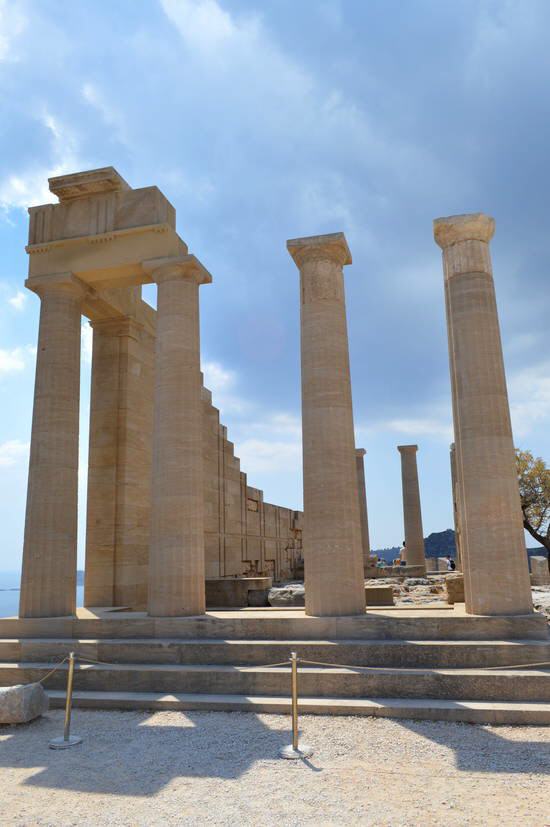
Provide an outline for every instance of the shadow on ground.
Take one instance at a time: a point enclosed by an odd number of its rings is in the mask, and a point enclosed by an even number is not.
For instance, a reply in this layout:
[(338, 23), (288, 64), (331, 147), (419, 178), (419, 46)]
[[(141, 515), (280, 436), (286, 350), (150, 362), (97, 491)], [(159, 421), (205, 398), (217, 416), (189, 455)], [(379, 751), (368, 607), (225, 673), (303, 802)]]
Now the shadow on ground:
[(176, 778), (208, 777), (231, 780), (237, 779), (260, 760), (278, 760), (279, 749), (291, 741), (287, 719), (281, 718), (281, 729), (269, 729), (255, 714), (234, 712), (228, 713), (188, 712), (170, 713), (170, 721), (178, 716), (178, 726), (162, 725), (162, 714), (157, 713), (154, 720), (148, 712), (120, 712), (116, 727), (112, 729), (104, 712), (87, 710), (83, 712), (76, 709), (71, 732), (84, 738), (83, 744), (61, 751), (51, 750), (48, 745), (50, 739), (63, 733), (63, 712), (54, 711), (28, 725), (0, 727), (0, 767), (36, 768), (37, 772), (25, 781), (25, 785), (114, 795), (147, 796), (156, 793)]
[[(501, 727), (488, 727), (477, 724), (434, 722), (427, 728), (424, 721), (406, 720), (395, 720), (403, 727), (423, 738), (427, 738), (441, 746), (453, 749), (455, 756), (455, 766), (459, 770), (471, 773), (483, 773), (532, 774), (534, 762), (536, 766), (536, 772), (542, 774), (550, 774), (550, 744), (542, 741), (520, 740), (513, 740), (498, 732), (503, 732)], [(474, 740), (471, 735), (474, 726), (477, 731), (477, 736)], [(523, 731), (528, 733), (530, 728), (522, 727)], [(449, 730), (453, 728), (452, 738)]]

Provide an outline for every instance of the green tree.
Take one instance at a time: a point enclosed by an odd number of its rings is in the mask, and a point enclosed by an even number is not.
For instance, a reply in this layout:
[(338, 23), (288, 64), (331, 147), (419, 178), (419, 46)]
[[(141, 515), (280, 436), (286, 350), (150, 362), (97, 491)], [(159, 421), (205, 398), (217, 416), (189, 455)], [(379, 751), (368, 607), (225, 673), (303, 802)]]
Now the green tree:
[(549, 566), (550, 570), (550, 470), (542, 458), (535, 458), (531, 452), (517, 449), (516, 454), (518, 477), (524, 526), (531, 536), (547, 549)]

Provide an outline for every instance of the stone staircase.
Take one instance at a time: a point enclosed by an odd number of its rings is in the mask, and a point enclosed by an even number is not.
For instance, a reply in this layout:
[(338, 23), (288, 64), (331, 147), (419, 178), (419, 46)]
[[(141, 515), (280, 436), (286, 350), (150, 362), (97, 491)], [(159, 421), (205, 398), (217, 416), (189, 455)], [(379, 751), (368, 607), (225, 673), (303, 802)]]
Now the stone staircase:
[[(204, 618), (153, 619), (129, 618), (102, 620), (51, 621), (50, 628), (60, 631), (60, 622), (70, 634), (54, 634), (50, 637), (36, 636), (36, 630), (47, 631), (47, 621), (0, 621), (0, 686), (38, 681), (70, 651), (99, 663), (80, 662), (75, 675), (74, 706), (129, 709), (214, 709), (289, 712), (290, 668), (265, 666), (286, 661), (293, 650), (301, 659), (324, 664), (301, 664), (299, 678), (300, 711), (330, 714), (358, 714), (495, 723), (550, 723), (550, 666), (537, 665), (550, 661), (550, 640), (542, 617), (477, 618), (446, 612), (416, 616), (387, 611), (358, 618), (308, 618), (298, 612), (260, 614), (212, 613)], [(63, 705), (67, 665), (62, 666), (46, 683), (53, 707)], [(8, 634), (11, 624), (17, 624), (18, 636)]]

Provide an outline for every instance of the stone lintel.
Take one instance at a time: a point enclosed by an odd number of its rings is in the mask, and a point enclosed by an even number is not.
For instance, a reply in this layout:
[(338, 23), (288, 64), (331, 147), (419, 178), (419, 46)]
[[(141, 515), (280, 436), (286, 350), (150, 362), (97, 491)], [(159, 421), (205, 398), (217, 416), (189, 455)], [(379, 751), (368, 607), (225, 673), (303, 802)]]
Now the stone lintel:
[(343, 232), (334, 233), (291, 239), (287, 241), (287, 249), (298, 267), (311, 258), (317, 259), (328, 258), (336, 262), (342, 266), (352, 264), (352, 258), (350, 250)]
[(494, 235), (495, 227), (495, 222), (493, 218), (483, 213), (475, 213), (438, 218), (433, 221), (435, 242), (443, 249), (452, 246), (458, 242), (476, 240), (488, 243)]
[(356, 448), (356, 450), (355, 452), (357, 457), (364, 457), (366, 454), (367, 453), (365, 449), (361, 448)]
[(149, 274), (152, 280), (157, 283), (182, 278), (194, 278), (198, 284), (206, 284), (212, 282), (212, 276), (195, 255), (190, 254), (174, 257), (165, 257), (147, 260), (142, 262), (142, 266), (144, 271)]
[(122, 337), (126, 336), (138, 340), (141, 332), (145, 326), (130, 317), (117, 317), (114, 318), (90, 321), (90, 325), (94, 330), (96, 329), (108, 335), (115, 337)]
[(59, 198), (60, 203), (64, 204), (82, 198), (105, 193), (110, 193), (123, 190), (130, 190), (131, 188), (118, 172), (111, 166), (102, 168), (54, 177), (48, 179), (50, 191)]
[(70, 272), (64, 272), (47, 275), (37, 276), (29, 278), (25, 281), (25, 287), (41, 296), (48, 290), (59, 290), (72, 293), (84, 298), (90, 290), (89, 286), (76, 277)]
[(397, 446), (397, 450), (401, 453), (416, 453), (418, 450), (418, 445), (400, 445), (402, 446)]

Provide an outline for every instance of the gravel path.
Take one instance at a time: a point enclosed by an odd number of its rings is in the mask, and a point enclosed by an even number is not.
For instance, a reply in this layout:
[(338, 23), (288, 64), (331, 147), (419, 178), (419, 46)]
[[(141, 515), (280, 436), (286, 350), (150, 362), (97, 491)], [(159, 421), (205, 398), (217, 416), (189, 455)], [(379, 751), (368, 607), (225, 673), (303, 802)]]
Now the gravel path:
[(74, 710), (73, 731), (85, 737), (84, 744), (62, 752), (48, 750), (48, 739), (62, 732), (62, 712), (57, 710), (27, 726), (0, 728), (1, 825), (70, 825), (147, 827), (157, 825), (253, 825), (285, 827), (292, 825), (423, 825), (517, 825), (539, 827), (550, 824), (550, 728), (486, 726), (349, 717), (302, 716), (303, 739), (316, 749), (309, 762), (287, 762), (277, 758), (278, 748), (289, 741), (287, 717), (247, 713), (113, 712)]

